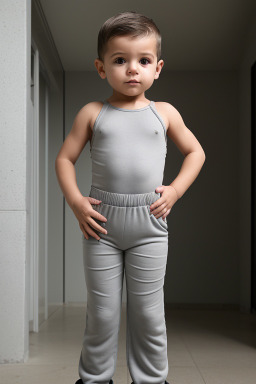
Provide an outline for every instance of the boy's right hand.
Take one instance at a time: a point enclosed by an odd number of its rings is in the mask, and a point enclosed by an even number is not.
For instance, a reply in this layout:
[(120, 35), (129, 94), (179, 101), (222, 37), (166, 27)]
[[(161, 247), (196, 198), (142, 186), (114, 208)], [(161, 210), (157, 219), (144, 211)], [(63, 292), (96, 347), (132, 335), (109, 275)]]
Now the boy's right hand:
[(75, 215), (78, 220), (80, 228), (84, 235), (87, 241), (90, 235), (98, 240), (101, 238), (94, 232), (92, 228), (93, 228), (105, 234), (108, 232), (105, 229), (93, 220), (93, 218), (97, 219), (100, 221), (106, 222), (108, 220), (102, 215), (93, 209), (91, 204), (100, 204), (101, 201), (91, 197), (82, 196), (82, 197), (74, 202), (72, 208)]

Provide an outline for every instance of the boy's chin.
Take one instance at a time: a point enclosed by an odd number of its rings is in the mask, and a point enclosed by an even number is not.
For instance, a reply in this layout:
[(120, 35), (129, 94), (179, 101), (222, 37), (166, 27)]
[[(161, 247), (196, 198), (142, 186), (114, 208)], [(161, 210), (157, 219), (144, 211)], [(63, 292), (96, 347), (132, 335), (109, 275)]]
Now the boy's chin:
[(123, 94), (127, 96), (135, 96), (145, 93), (145, 92), (148, 88), (145, 89), (140, 87), (131, 87), (131, 88), (119, 90), (117, 90), (118, 93)]

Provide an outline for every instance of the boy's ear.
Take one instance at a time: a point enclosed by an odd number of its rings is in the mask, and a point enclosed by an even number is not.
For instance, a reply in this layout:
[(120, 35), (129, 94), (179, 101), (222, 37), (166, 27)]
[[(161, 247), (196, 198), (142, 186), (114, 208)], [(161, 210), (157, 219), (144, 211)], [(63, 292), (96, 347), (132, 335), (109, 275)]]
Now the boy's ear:
[(158, 79), (161, 72), (163, 65), (164, 67), (164, 62), (163, 60), (159, 60), (158, 65), (157, 63), (156, 71), (154, 79)]
[(103, 60), (101, 60), (97, 58), (96, 60), (95, 58), (94, 64), (101, 78), (104, 79), (106, 78), (106, 74), (104, 68), (104, 63), (101, 61)]

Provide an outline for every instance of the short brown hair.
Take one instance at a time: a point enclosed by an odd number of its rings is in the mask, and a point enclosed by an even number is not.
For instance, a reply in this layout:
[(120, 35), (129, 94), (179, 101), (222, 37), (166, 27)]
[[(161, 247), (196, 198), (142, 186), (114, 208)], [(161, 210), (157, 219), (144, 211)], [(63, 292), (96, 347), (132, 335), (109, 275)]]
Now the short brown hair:
[(104, 56), (106, 52), (106, 47), (107, 43), (112, 37), (119, 36), (129, 35), (133, 37), (143, 36), (147, 35), (154, 34), (156, 38), (157, 60), (159, 62), (161, 55), (161, 35), (159, 30), (153, 20), (145, 16), (134, 11), (124, 12), (118, 14), (114, 16), (105, 21), (100, 30), (98, 36), (98, 57), (102, 62)]

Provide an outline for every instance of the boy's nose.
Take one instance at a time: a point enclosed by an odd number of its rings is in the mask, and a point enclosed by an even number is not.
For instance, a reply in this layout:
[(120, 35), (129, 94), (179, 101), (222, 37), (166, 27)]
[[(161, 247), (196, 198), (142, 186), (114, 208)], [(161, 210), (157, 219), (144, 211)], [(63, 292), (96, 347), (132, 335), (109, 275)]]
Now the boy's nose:
[(128, 70), (128, 73), (131, 74), (138, 74), (138, 70), (136, 68), (132, 68)]
[(137, 65), (134, 63), (130, 63), (128, 67), (128, 73), (136, 73), (138, 72)]

